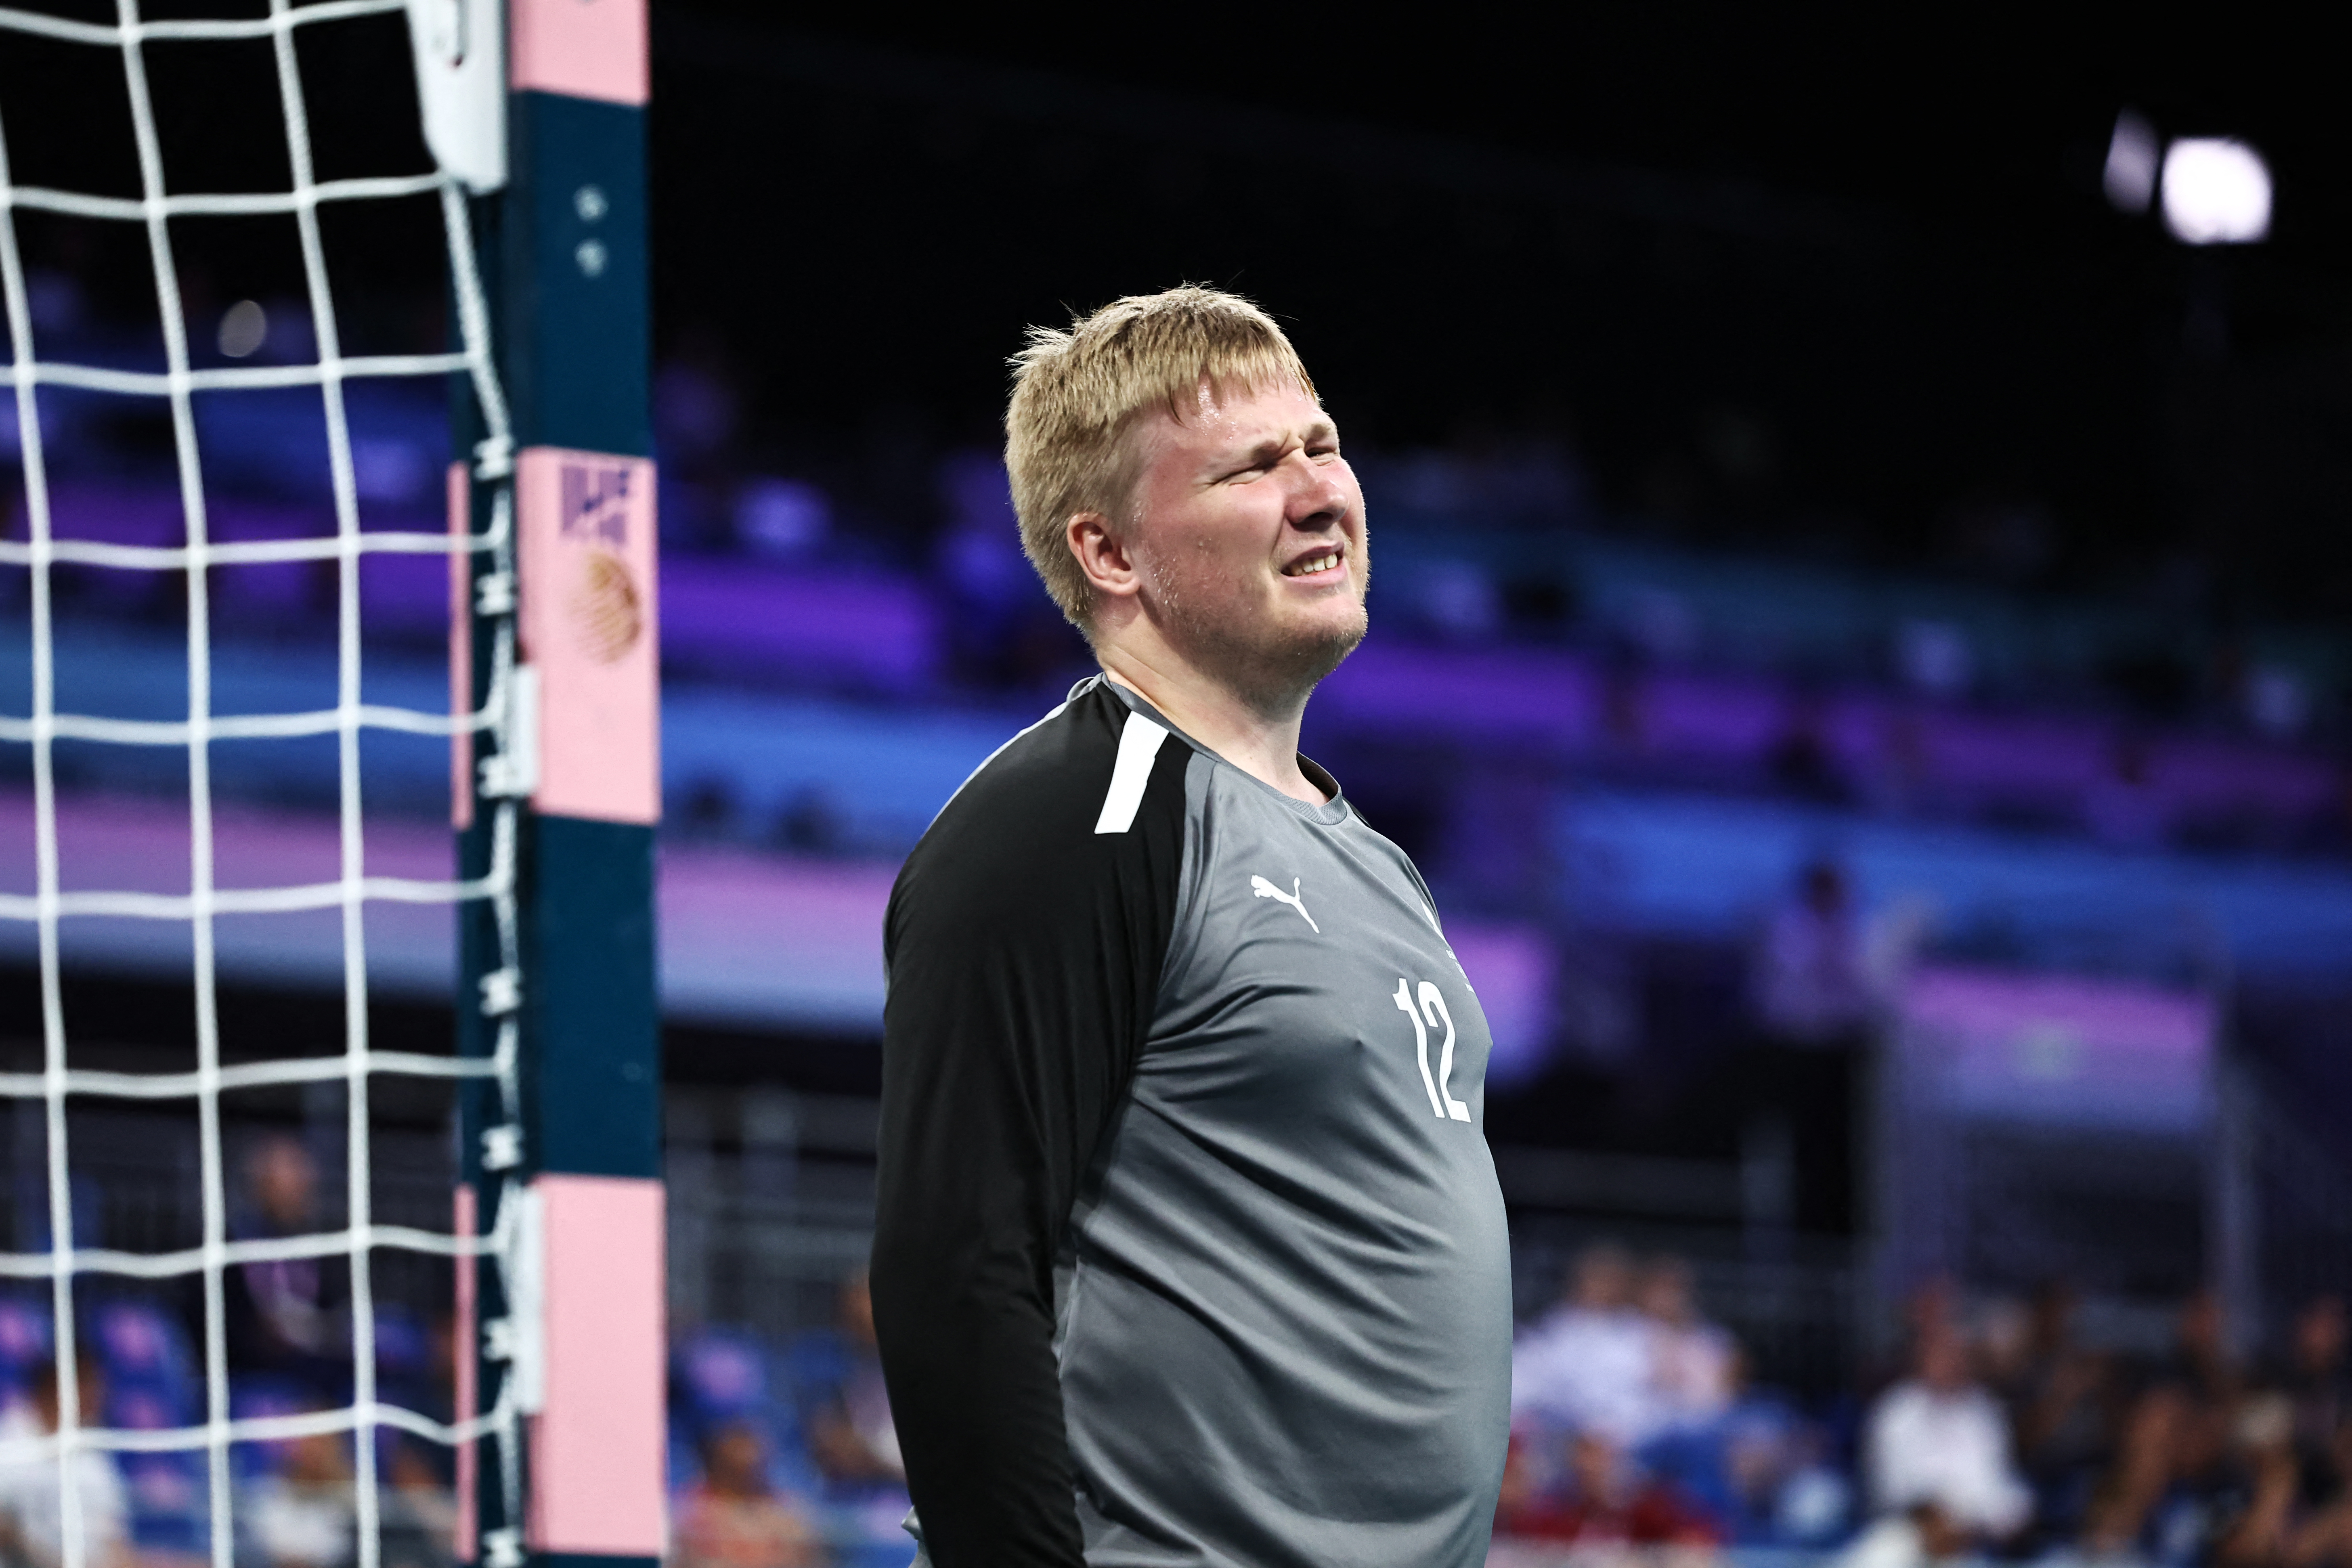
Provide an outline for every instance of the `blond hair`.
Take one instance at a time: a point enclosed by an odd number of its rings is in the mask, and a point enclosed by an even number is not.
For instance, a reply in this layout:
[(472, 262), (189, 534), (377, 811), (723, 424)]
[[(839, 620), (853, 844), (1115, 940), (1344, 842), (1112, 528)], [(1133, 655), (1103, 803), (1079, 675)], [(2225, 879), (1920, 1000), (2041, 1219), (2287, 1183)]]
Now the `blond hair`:
[(1204, 383), (1217, 398), (1291, 384), (1315, 398), (1313, 384), (1283, 330), (1252, 301), (1230, 293), (1189, 284), (1157, 294), (1125, 297), (1075, 321), (1067, 331), (1032, 327), (1024, 349), (1013, 358), (1013, 385), (1006, 415), (1006, 464), (1024, 551), (1057, 605), (1073, 624), (1087, 631), (1090, 602), (1087, 579), (1066, 540), (1069, 519), (1087, 511), (1115, 517), (1129, 481), (1123, 439), (1134, 420), (1147, 409), (1162, 405), (1179, 421), (1195, 407)]

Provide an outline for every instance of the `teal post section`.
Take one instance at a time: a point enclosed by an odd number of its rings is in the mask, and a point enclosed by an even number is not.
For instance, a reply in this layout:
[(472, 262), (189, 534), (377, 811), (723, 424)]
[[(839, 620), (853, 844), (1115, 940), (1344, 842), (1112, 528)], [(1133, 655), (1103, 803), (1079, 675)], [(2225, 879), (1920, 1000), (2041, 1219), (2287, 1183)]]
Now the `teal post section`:
[(645, 179), (645, 112), (640, 108), (540, 92), (522, 92), (511, 99), (510, 143), (518, 181), (508, 199), (509, 244), (504, 270), (509, 299), (527, 300), (531, 308), (508, 317), (509, 365), (519, 446), (549, 445), (626, 456), (650, 455), (648, 275)]
[(541, 1042), (525, 1137), (534, 1171), (650, 1178), (659, 1175), (659, 1067), (654, 921), (654, 840), (650, 827), (538, 815), (530, 820), (532, 887), (528, 970), (533, 979), (525, 999), (525, 1041)]

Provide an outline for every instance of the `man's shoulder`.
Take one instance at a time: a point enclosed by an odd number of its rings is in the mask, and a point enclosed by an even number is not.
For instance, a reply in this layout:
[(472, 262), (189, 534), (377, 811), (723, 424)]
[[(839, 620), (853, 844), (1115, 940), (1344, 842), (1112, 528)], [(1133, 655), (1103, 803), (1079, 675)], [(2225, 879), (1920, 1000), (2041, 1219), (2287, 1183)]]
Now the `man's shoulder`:
[(1098, 678), (1083, 684), (1065, 701), (1002, 745), (960, 787), (926, 833), (922, 846), (1024, 828), (1050, 832), (1076, 822), (1080, 831), (1092, 829), (1094, 818), (1088, 804), (1097, 808), (1118, 763), (1121, 735), (1130, 711), (1108, 682)]
[(1192, 749), (1148, 715), (1137, 714), (1107, 681), (1097, 679), (1074, 691), (1068, 700), (1004, 744), (960, 787), (909, 855), (895, 881), (885, 924), (886, 961), (897, 953), (901, 939), (950, 933), (956, 944), (989, 946), (1016, 929), (1032, 938), (1060, 922), (1074, 929), (1101, 918), (1107, 908), (1172, 909), (1185, 837), (1184, 777)]
[(1147, 854), (1181, 839), (1183, 769), (1192, 749), (1163, 725), (1133, 710), (1106, 679), (1084, 683), (1066, 701), (1005, 743), (964, 782), (918, 844), (898, 880), (902, 892), (911, 880), (968, 882), (976, 878), (1011, 876), (1028, 885), (1056, 867), (1073, 875), (1097, 871), (1129, 854)]

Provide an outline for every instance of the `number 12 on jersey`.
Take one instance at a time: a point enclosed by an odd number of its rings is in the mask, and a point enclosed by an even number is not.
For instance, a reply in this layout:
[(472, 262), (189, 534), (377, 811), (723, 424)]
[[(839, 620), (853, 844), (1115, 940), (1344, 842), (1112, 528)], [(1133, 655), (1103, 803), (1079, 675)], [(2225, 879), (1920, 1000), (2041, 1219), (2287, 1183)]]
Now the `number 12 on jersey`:
[[(1417, 1000), (1412, 981), (1401, 977), (1392, 1000), (1412, 1022), (1416, 1041), (1418, 1068), (1434, 1115), (1465, 1122), (1471, 1120), (1467, 1105), (1452, 1095), (1450, 1086), (1456, 1040), (1456, 1028), (1437, 985), (1425, 981), (1419, 984)], [(1442, 1024), (1445, 1031), (1438, 1070), (1433, 1077), (1429, 1055), (1429, 1029)]]

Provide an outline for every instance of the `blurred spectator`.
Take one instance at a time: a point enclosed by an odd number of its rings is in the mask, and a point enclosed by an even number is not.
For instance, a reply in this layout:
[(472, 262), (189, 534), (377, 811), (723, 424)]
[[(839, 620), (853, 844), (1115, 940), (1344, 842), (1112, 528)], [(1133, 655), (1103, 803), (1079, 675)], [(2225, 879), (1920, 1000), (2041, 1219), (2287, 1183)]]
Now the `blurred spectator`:
[(48, 1312), (20, 1298), (0, 1295), (0, 1414), (27, 1396), (33, 1374), (50, 1355)]
[(251, 1479), (239, 1501), (238, 1514), (266, 1568), (341, 1568), (355, 1559), (352, 1477), (347, 1434), (315, 1433), (286, 1441), (278, 1466)]
[(2150, 1521), (2174, 1479), (2181, 1410), (2178, 1401), (2158, 1391), (2135, 1401), (2120, 1430), (2114, 1460), (2096, 1486), (2085, 1517), (2082, 1544), (2095, 1556), (2120, 1556), (2135, 1549), (2148, 1535)]
[(1974, 1369), (1978, 1378), (2006, 1407), (2032, 1349), (2032, 1318), (2030, 1310), (2009, 1297), (1995, 1297), (1984, 1302), (1975, 1315), (1972, 1336)]
[(2064, 1282), (2052, 1281), (2038, 1289), (2027, 1313), (2021, 1352), (2013, 1367), (1995, 1381), (2011, 1411), (2019, 1464), (2034, 1495), (2036, 1519), (2046, 1533), (2072, 1535), (2084, 1516), (2090, 1484), (2112, 1459), (2112, 1369), (2108, 1359), (2078, 1344), (2074, 1336), (2075, 1294)]
[[(43, 1440), (55, 1436), (60, 1425), (59, 1379), (54, 1360), (43, 1363), (31, 1378), (28, 1398), (0, 1413), (0, 1562), (26, 1563), (30, 1568), (56, 1568), (65, 1561), (63, 1461), (55, 1452), (42, 1452)], [(111, 1453), (85, 1447), (78, 1449), (70, 1458), (70, 1484), (78, 1502), (82, 1544), (81, 1561), (91, 1568), (128, 1568), (132, 1560), (128, 1533), (128, 1502), (119, 1468)], [(106, 1395), (103, 1375), (95, 1361), (85, 1356), (78, 1363), (77, 1389), (79, 1426), (86, 1427), (99, 1424)]]
[(1863, 1047), (1881, 998), (1901, 972), (1912, 916), (1905, 905), (1867, 932), (1856, 914), (1846, 872), (1835, 859), (1822, 854), (1806, 863), (1790, 897), (1769, 915), (1752, 953), (1748, 994), (1759, 1032), (1738, 1070), (1745, 1115), (1758, 1134), (1757, 1149), (1784, 1148), (1787, 1176), (1776, 1222), (1817, 1234), (1851, 1235), (1854, 1227), (1860, 1173), (1854, 1163), (1857, 1119), (1868, 1113), (1863, 1089)]
[(1529, 1437), (1513, 1439), (1496, 1521), (1498, 1533), (1565, 1543), (1583, 1552), (1609, 1547), (1676, 1547), (1706, 1551), (1721, 1543), (1723, 1530), (1675, 1488), (1636, 1470), (1619, 1446), (1598, 1432), (1586, 1432), (1570, 1439), (1564, 1486), (1547, 1488)]
[(2229, 1568), (2258, 1568), (2325, 1560), (2330, 1553), (2308, 1551), (2311, 1521), (2303, 1517), (2291, 1408), (2284, 1398), (2273, 1394), (2252, 1401), (2237, 1433), (2248, 1481), (2239, 1507), (2230, 1510), (2214, 1543), (2212, 1562)]
[(2154, 1394), (2176, 1395), (2183, 1408), (2180, 1462), (2184, 1474), (2197, 1474), (2221, 1460), (2230, 1440), (2231, 1426), (2245, 1388), (2242, 1372), (2231, 1350), (2228, 1320), (2219, 1294), (2209, 1288), (2191, 1296), (2179, 1313), (2175, 1350), (2160, 1373)]
[[(232, 1371), (274, 1377), (322, 1402), (344, 1397), (351, 1376), (345, 1310), (348, 1299), (348, 1265), (341, 1258), (299, 1258), (247, 1262), (226, 1274), (226, 1322), (228, 1358)], [(257, 1146), (247, 1164), (247, 1204), (232, 1229), (238, 1239), (276, 1239), (313, 1233), (321, 1227), (317, 1211), (318, 1173), (315, 1163), (299, 1139), (278, 1134)]]
[[(2217, 1294), (2205, 1289), (2185, 1303), (2178, 1319), (2176, 1346), (2131, 1405), (2121, 1427), (2115, 1458), (2092, 1500), (2085, 1522), (2084, 1545), (2095, 1552), (2123, 1552), (2176, 1532), (2197, 1535), (2245, 1480), (2244, 1454), (2232, 1448), (2245, 1385), (2229, 1348), (2227, 1320)], [(2282, 1418), (2292, 1427), (2291, 1409)]]
[(1513, 1404), (1515, 1416), (1523, 1412), (1571, 1429), (1598, 1433), (1630, 1447), (1655, 1430), (1659, 1410), (1654, 1380), (1654, 1328), (1634, 1305), (1636, 1276), (1631, 1258), (1620, 1248), (1604, 1243), (1587, 1248), (1574, 1262), (1566, 1300), (1520, 1338), (1513, 1358)]
[(2236, 1426), (2248, 1483), (2241, 1492), (2241, 1505), (2224, 1518), (2210, 1555), (2217, 1568), (2305, 1568), (2308, 1565), (2352, 1563), (2352, 1495), (2347, 1495), (2347, 1479), (2352, 1477), (2352, 1425), (2338, 1428), (2319, 1478), (2309, 1474), (2298, 1447), (2293, 1405), (2284, 1396), (2267, 1396), (2250, 1402)]
[(1722, 1435), (1722, 1511), (1734, 1541), (1741, 1544), (1816, 1546), (1842, 1535), (1853, 1509), (1853, 1489), (1849, 1480), (1828, 1462), (1821, 1433), (1784, 1404), (1768, 1397), (1744, 1400), (1727, 1419)]
[(1796, 897), (1775, 910), (1768, 922), (1759, 953), (1753, 991), (1759, 1017), (1769, 1033), (1791, 1044), (1818, 1045), (1839, 1043), (1857, 1034), (1868, 1022), (1874, 1003), (1862, 938), (1852, 907), (1846, 875), (1834, 861), (1822, 857), (1804, 868)]
[(853, 1489), (880, 1484), (895, 1486), (904, 1483), (904, 1466), (882, 1376), (874, 1327), (871, 1298), (866, 1273), (861, 1269), (844, 1281), (839, 1293), (837, 1328), (833, 1334), (803, 1347), (798, 1361), (802, 1391), (809, 1405), (803, 1418), (812, 1457), (830, 1487)]
[(768, 1476), (768, 1447), (756, 1427), (740, 1420), (716, 1428), (701, 1443), (702, 1476), (680, 1500), (675, 1524), (674, 1568), (812, 1568), (821, 1561), (816, 1538), (804, 1515), (776, 1492)]
[(373, 1330), (379, 1395), (405, 1408), (440, 1419), (449, 1419), (455, 1375), (456, 1323), (445, 1311), (427, 1321), (398, 1302), (379, 1297), (373, 1310)]
[(1882, 1394), (1866, 1416), (1863, 1458), (1871, 1504), (1878, 1513), (1909, 1518), (1924, 1542), (1939, 1542), (1948, 1535), (1974, 1542), (2013, 1536), (2030, 1518), (2032, 1499), (2012, 1464), (2009, 1422), (1998, 1403), (1973, 1377), (1966, 1342), (1947, 1324), (1930, 1323), (1917, 1342), (1913, 1375)]
[(1927, 1564), (1965, 1560), (1973, 1542), (1966, 1531), (1960, 1530), (1933, 1503), (1921, 1503), (1905, 1511), (1889, 1515), (1874, 1522), (1835, 1559), (1836, 1568), (1926, 1568)]
[(2347, 1380), (2346, 1362), (2347, 1336), (2347, 1310), (2342, 1297), (2327, 1293), (2307, 1302), (2293, 1321), (2283, 1384), (2292, 1403), (2294, 1444), (2306, 1475), (2321, 1474), (2331, 1467), (2339, 1435), (2352, 1416), (2352, 1380)]
[(1727, 1332), (1701, 1316), (1694, 1297), (1689, 1264), (1677, 1257), (1660, 1256), (1647, 1263), (1639, 1287), (1638, 1305), (1651, 1325), (1651, 1384), (1660, 1423), (1669, 1427), (1696, 1428), (1717, 1421), (1730, 1407), (1738, 1379), (1738, 1349)]
[(453, 1563), (457, 1508), (453, 1493), (432, 1461), (415, 1442), (403, 1436), (393, 1441), (384, 1471), (385, 1487), (380, 1500), (382, 1568), (446, 1568)]

